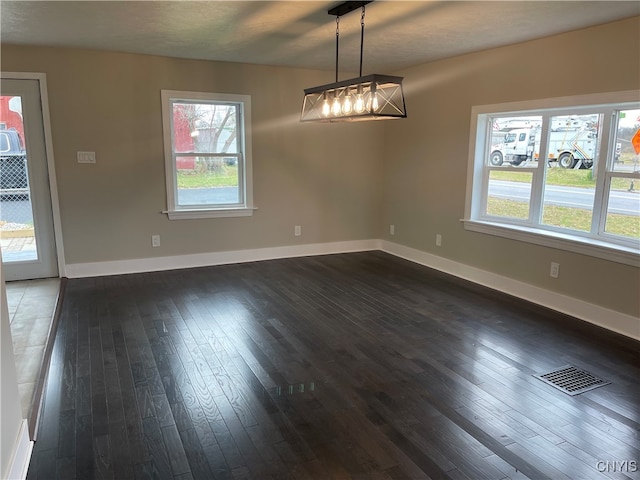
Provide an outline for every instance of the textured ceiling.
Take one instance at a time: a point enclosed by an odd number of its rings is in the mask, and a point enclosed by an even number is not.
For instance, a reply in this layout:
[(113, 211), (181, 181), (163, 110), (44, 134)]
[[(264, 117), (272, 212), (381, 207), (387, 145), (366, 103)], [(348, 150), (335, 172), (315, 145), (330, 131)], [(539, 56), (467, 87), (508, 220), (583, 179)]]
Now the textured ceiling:
[[(335, 18), (327, 14), (328, 9), (342, 2), (306, 1), (194, 1), (17, 1), (1, 0), (0, 5), (0, 33), (2, 43), (78, 47), (189, 58), (333, 70), (335, 65)], [(379, 0), (366, 6), (366, 19), (363, 73), (390, 73), (397, 69), (451, 56), (514, 43), (640, 15), (640, 1), (387, 1)], [(358, 71), (360, 32), (360, 10), (340, 17), (340, 70)]]

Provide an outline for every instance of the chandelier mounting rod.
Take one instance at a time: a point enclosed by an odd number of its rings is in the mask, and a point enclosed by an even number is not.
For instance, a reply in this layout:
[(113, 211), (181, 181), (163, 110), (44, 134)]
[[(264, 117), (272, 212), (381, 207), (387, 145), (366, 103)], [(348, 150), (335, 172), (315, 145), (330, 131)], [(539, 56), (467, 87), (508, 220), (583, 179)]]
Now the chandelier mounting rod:
[(359, 75), (360, 77), (362, 76), (363, 54), (364, 35), (365, 23), (364, 24), (365, 18), (365, 5), (362, 5), (361, 20), (361, 32), (360, 53)]
[(359, 8), (362, 8), (361, 21), (361, 33), (360, 56), (360, 76), (362, 76), (363, 43), (364, 37), (364, 25), (365, 5), (372, 2), (374, 0), (369, 0), (367, 1), (347, 1), (332, 8), (328, 12), (329, 15), (336, 16), (336, 43), (335, 76), (335, 81), (338, 82), (339, 62), (339, 21), (341, 16), (351, 12)]
[(338, 82), (339, 52), (339, 16), (336, 16), (336, 49), (335, 70), (335, 81)]
[(327, 11), (329, 15), (341, 16), (351, 12), (366, 5), (367, 4), (372, 3), (373, 0), (367, 1), (347, 1), (334, 7)]

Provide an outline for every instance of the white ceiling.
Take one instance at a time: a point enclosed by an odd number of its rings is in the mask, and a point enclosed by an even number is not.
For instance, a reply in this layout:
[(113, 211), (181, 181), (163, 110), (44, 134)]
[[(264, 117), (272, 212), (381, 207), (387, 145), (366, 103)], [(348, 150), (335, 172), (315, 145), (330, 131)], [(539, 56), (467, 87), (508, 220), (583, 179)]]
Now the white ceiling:
[[(2, 43), (78, 47), (189, 58), (333, 70), (335, 66), (335, 18), (326, 12), (341, 1), (20, 1), (0, 0), (0, 33)], [(640, 15), (640, 1), (412, 1), (379, 0), (366, 6), (363, 73), (391, 73), (397, 69), (438, 59), (541, 37)], [(358, 71), (360, 36), (360, 10), (340, 17), (340, 70)]]

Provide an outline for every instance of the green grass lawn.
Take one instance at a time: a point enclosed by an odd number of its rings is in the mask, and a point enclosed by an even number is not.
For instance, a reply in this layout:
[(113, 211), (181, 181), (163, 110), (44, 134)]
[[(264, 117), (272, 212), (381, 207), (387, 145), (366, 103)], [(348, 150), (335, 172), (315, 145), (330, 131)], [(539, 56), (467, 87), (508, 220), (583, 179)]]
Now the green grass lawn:
[[(590, 231), (592, 218), (592, 212), (585, 209), (549, 205), (544, 208), (542, 224), (556, 226), (581, 231)], [(548, 168), (546, 181), (547, 185), (565, 186), (583, 188), (595, 188), (595, 181), (592, 170), (577, 170), (557, 168)], [(508, 218), (527, 219), (529, 207), (528, 203), (490, 197), (488, 201), (487, 213)], [(606, 232), (632, 238), (640, 238), (640, 220), (637, 216), (614, 214), (608, 214)], [(493, 170), (491, 174), (491, 179), (518, 182), (531, 182), (531, 174), (523, 175), (524, 172), (504, 171)], [(612, 190), (628, 190), (630, 186), (630, 179), (614, 178), (612, 184)], [(640, 181), (635, 181), (635, 189), (640, 191)]]
[[(590, 211), (582, 209), (549, 205), (544, 207), (543, 218), (543, 224), (581, 231), (590, 231), (592, 216)], [(529, 205), (527, 203), (489, 197), (487, 208), (487, 214), (513, 218), (524, 219), (528, 218)], [(627, 237), (640, 239), (640, 218), (628, 215), (608, 214), (606, 232), (613, 234), (622, 235)]]
[(215, 187), (238, 186), (238, 168), (234, 165), (225, 165), (216, 172), (179, 171), (177, 174), (178, 189), (208, 188)]

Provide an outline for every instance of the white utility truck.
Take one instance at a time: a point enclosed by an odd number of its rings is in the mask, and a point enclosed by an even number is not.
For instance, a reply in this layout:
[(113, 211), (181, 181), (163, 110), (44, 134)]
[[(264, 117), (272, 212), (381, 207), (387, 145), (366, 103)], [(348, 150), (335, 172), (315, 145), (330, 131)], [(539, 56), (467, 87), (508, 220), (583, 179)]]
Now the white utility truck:
[[(573, 168), (577, 166), (581, 168), (591, 168), (595, 157), (597, 142), (597, 134), (595, 130), (589, 129), (571, 129), (563, 130), (551, 130), (548, 147), (548, 162), (557, 162), (561, 168)], [(489, 160), (491, 165), (500, 166), (505, 161), (517, 166), (526, 161), (537, 161), (539, 156), (541, 131), (539, 127), (532, 128), (514, 129), (506, 133), (502, 142), (497, 144), (493, 145)]]

